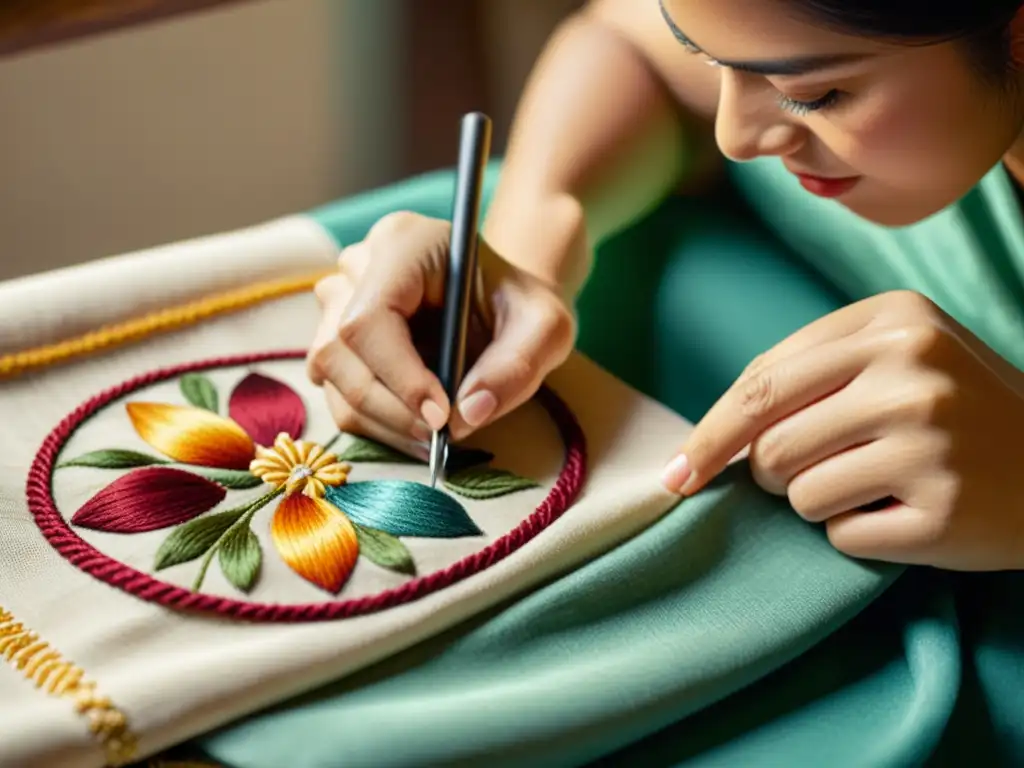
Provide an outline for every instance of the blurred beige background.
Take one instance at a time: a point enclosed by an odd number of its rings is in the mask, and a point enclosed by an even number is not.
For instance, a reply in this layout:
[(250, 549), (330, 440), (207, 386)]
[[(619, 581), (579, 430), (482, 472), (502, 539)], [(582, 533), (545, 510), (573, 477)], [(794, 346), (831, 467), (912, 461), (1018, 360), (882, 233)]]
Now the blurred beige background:
[(497, 122), (495, 153), (500, 152), (522, 83), (550, 30), (579, 0), (257, 0), (0, 59), (0, 280), (166, 242), (230, 229), (296, 211), (452, 162), (459, 115), (470, 108), (487, 110)]

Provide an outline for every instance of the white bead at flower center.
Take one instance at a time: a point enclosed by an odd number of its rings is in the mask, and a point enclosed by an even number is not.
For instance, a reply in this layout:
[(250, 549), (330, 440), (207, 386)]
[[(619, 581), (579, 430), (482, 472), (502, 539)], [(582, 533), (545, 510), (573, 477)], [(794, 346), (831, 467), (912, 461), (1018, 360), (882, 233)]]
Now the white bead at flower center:
[(289, 481), (293, 482), (307, 478), (313, 475), (313, 471), (308, 467), (304, 465), (300, 465), (293, 468), (289, 476)]

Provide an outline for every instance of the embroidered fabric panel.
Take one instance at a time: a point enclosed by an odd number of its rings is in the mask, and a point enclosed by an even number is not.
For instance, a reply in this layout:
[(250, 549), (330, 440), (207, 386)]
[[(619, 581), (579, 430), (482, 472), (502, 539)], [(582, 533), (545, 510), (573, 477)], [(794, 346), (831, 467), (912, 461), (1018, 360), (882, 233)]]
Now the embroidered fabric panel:
[[(300, 354), (267, 354), (313, 335), (320, 314), (313, 294), (299, 289), (305, 271), (333, 264), (337, 248), (315, 226), (296, 221), (287, 227), (212, 238), (3, 289), (7, 334), (0, 367), (5, 461), (0, 463), (0, 606), (74, 668), (126, 718), (136, 760), (378, 662), (595, 557), (649, 525), (679, 501), (658, 483), (659, 468), (687, 425), (576, 354), (548, 379), (553, 392), (570, 397), (572, 414), (550, 391), (479, 435), (464, 467), (451, 468), (462, 489), (441, 488), (480, 532), (454, 536), (384, 535), (358, 483), (401, 481), (423, 485), (427, 467), (411, 462), (381, 461), (383, 447), (336, 436), (320, 390), (308, 383)], [(249, 535), (226, 538), (210, 557), (198, 592), (192, 590), (209, 549), (190, 560), (191, 538), (174, 532), (268, 494), (281, 467), (273, 455), (257, 457), (252, 433), (264, 430), (266, 379), (285, 385), (303, 404), (302, 432), (293, 438), (295, 408), (274, 410), (273, 422), (293, 443), (316, 443), (337, 458), (320, 466), (308, 447), (295, 494), (334, 506), (353, 525), (359, 550), (337, 593), (330, 592), (337, 574), (288, 555), (311, 580), (292, 568), (274, 543), (273, 521), (288, 488), (251, 515), (249, 526), (260, 548), (258, 565)], [(104, 749), (74, 701), (34, 687), (27, 666), (0, 662), (0, 764), (101, 768)], [(124, 517), (125, 496), (99, 495), (116, 483), (134, 493), (136, 470), (176, 470), (190, 476), (158, 505), (138, 505)], [(254, 443), (249, 465), (240, 468), (245, 439), (222, 424), (213, 454), (180, 454), (182, 425), (213, 427), (210, 419), (181, 419), (185, 405), (231, 421)], [(276, 276), (288, 280), (230, 296), (216, 292)], [(594, 465), (583, 484), (583, 431)], [(251, 419), (230, 405), (256, 403)], [(211, 509), (210, 483), (225, 494)], [(278, 387), (274, 403), (297, 402)], [(326, 498), (336, 488), (348, 489), (344, 500)], [(126, 407), (129, 402), (153, 404), (136, 408), (134, 422)], [(75, 311), (52, 315), (53, 302)]]
[(318, 389), (306, 380), (300, 351), (211, 360), (146, 374), (93, 398), (62, 421), (45, 442), (30, 472), (28, 503), (41, 532), (65, 558), (94, 577), (145, 600), (180, 609), (207, 611), (258, 621), (309, 621), (362, 615), (412, 601), (488, 568), (538, 535), (571, 505), (582, 485), (585, 468), (583, 435), (567, 407), (551, 391), (543, 391), (503, 443), (537, 446), (529, 451), (500, 456), (488, 449), (486, 432), (480, 445), (457, 449), (450, 457), (445, 488), (430, 489), (425, 465), (372, 441), (336, 432)]

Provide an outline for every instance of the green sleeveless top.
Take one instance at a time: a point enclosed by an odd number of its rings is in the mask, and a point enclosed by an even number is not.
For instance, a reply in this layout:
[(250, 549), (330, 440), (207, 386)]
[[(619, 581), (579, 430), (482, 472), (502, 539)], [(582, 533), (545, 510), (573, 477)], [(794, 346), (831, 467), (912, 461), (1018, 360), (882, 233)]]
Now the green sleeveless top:
[(803, 259), (848, 296), (857, 299), (892, 290), (909, 288), (930, 298), (1018, 368), (1024, 368), (1024, 222), (1012, 179), (1001, 163), (994, 168), (963, 199), (923, 221), (906, 227), (889, 228), (864, 220), (836, 202), (808, 194), (776, 158), (765, 158), (747, 163), (729, 163), (729, 173), (745, 199), (774, 232)]

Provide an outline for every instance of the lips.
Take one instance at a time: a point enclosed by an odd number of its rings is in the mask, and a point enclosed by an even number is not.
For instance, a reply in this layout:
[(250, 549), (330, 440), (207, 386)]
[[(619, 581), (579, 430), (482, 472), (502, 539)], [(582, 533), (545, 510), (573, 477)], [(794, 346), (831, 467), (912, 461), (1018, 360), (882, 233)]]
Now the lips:
[(796, 171), (786, 166), (788, 170), (795, 175), (804, 189), (813, 194), (826, 198), (836, 198), (851, 190), (858, 182), (862, 178), (858, 176), (842, 177), (823, 177)]

